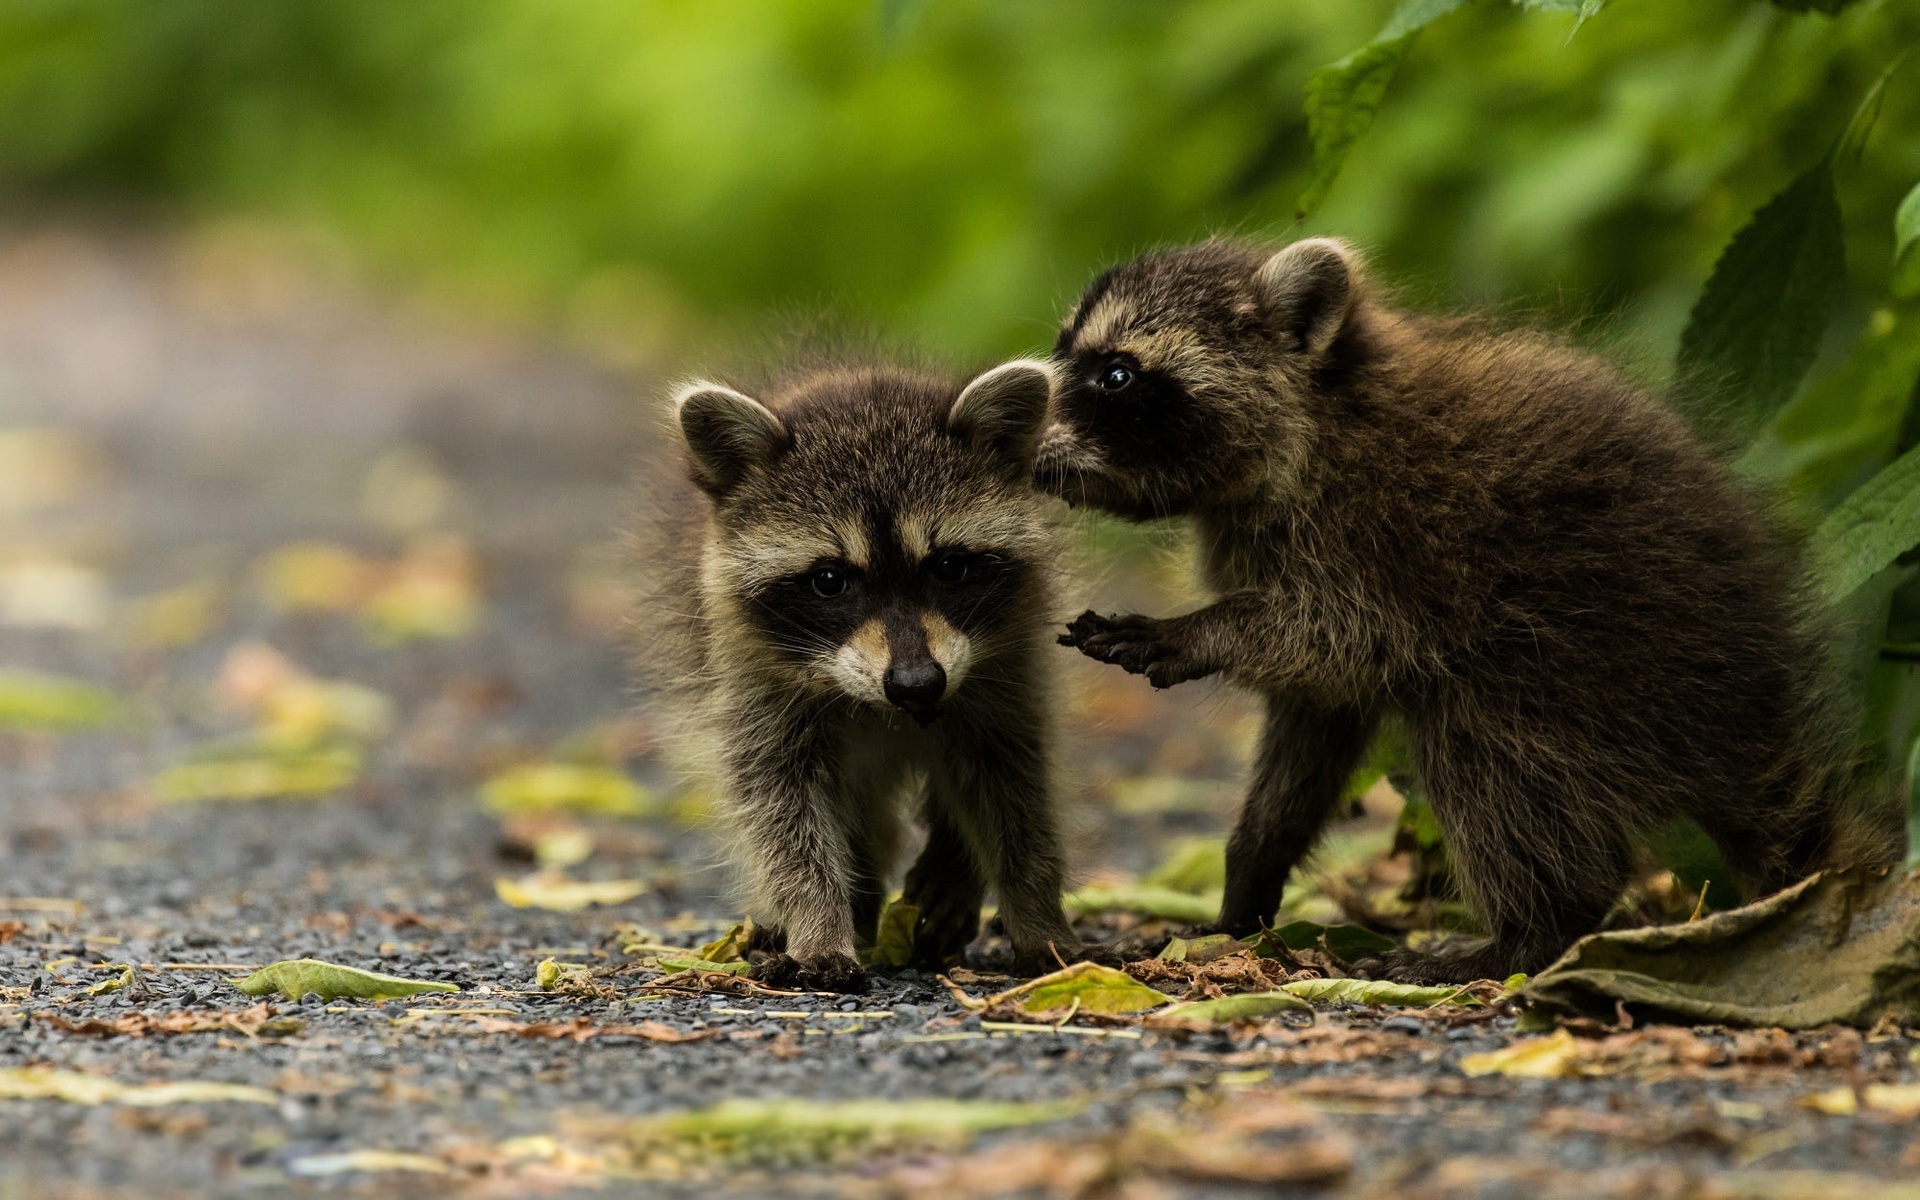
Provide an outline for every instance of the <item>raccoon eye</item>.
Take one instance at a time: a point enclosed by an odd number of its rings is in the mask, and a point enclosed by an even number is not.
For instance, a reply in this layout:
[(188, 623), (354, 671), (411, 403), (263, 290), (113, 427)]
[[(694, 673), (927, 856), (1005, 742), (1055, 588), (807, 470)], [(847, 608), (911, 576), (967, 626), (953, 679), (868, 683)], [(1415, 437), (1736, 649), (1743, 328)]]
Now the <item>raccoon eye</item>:
[(1134, 372), (1123, 363), (1116, 361), (1106, 365), (1096, 378), (1096, 384), (1102, 390), (1108, 392), (1118, 392), (1128, 387), (1134, 380)]
[(956, 584), (966, 580), (972, 565), (972, 557), (964, 552), (954, 551), (945, 553), (934, 559), (931, 565), (931, 573), (937, 581), (947, 584)]
[(845, 593), (849, 585), (847, 574), (837, 567), (823, 567), (813, 571), (809, 578), (813, 591), (822, 598), (835, 598)]

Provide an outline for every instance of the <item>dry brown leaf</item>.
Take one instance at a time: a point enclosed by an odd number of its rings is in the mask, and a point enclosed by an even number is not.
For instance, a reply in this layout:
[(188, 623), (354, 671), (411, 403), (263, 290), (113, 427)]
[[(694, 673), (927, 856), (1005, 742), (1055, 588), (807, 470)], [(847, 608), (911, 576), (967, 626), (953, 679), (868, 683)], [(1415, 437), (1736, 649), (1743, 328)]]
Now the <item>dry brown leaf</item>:
[(24, 922), (16, 920), (0, 920), (0, 945), (5, 945), (26, 931), (27, 927)]
[(717, 1030), (684, 1031), (660, 1022), (644, 1022), (637, 1024), (600, 1025), (585, 1017), (577, 1017), (569, 1021), (519, 1022), (484, 1016), (470, 1018), (477, 1028), (483, 1032), (508, 1034), (524, 1038), (547, 1040), (569, 1040), (579, 1043), (601, 1036), (629, 1036), (662, 1043), (685, 1043), (707, 1040), (717, 1036)]
[(156, 1014), (138, 1012), (111, 1019), (90, 1018), (74, 1021), (49, 1013), (36, 1014), (34, 1020), (65, 1032), (83, 1036), (140, 1038), (151, 1035), (177, 1035), (201, 1033), (236, 1033), (248, 1036), (289, 1036), (299, 1032), (305, 1023), (299, 1019), (276, 1017), (274, 1005), (260, 1002), (245, 1009), (209, 1012), (179, 1011)]

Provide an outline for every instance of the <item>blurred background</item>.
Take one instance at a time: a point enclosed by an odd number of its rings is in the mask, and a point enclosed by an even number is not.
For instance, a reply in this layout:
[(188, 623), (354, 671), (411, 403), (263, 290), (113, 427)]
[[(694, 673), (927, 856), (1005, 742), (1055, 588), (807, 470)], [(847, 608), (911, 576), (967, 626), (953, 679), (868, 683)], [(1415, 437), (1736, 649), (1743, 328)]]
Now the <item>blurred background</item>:
[[(278, 6), (243, 0), (12, 0), (0, 10), (0, 183), (14, 217), (88, 211), (195, 226), (244, 218), (320, 261), (473, 315), (558, 330), (620, 363), (674, 366), (724, 338), (825, 308), (967, 362), (1047, 345), (1050, 326), (1093, 270), (1145, 248), (1225, 231), (1271, 236), (1334, 231), (1367, 247), (1383, 276), (1424, 303), (1481, 305), (1588, 324), (1648, 364), (1668, 358), (1690, 306), (1727, 238), (1776, 190), (1828, 151), (1872, 82), (1920, 31), (1912, 3), (1615, 0), (1576, 29), (1574, 0), (1468, 4), (1424, 31), (1322, 210), (1294, 229), (1312, 150), (1300, 99), (1309, 73), (1366, 43), (1394, 7), (1386, 0), (1274, 4), (1260, 0), (1111, 0), (1098, 6), (965, 0), (820, 3), (809, 0), (460, 0), (325, 0)], [(1865, 151), (1839, 167), (1853, 281), (1845, 306), (1855, 329), (1885, 288), (1895, 203), (1920, 174), (1920, 71), (1895, 80)]]

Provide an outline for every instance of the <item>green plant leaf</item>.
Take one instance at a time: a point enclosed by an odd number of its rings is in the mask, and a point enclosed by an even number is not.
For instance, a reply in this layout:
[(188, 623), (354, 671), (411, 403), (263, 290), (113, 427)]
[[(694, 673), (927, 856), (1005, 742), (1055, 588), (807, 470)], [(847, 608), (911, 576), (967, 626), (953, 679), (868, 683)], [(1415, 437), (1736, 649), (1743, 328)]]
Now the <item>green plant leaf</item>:
[(1288, 1013), (1313, 1014), (1314, 1010), (1306, 1000), (1285, 991), (1268, 991), (1231, 995), (1209, 1000), (1175, 1005), (1155, 1014), (1154, 1021), (1175, 1023), (1196, 1022), (1223, 1023), (1245, 1019), (1254, 1019)]
[(558, 762), (524, 764), (489, 778), (481, 787), (481, 802), (488, 811), (500, 814), (541, 812), (561, 810), (608, 816), (640, 816), (652, 811), (651, 797), (641, 786), (622, 772), (607, 767)]
[(1443, 1003), (1465, 1006), (1478, 1006), (1481, 1002), (1459, 987), (1413, 985), (1382, 981), (1351, 979), (1319, 979), (1298, 981), (1281, 985), (1281, 990), (1305, 1000), (1327, 1002), (1348, 1002), (1365, 1004), (1425, 1007)]
[(887, 904), (880, 915), (874, 946), (862, 955), (866, 964), (898, 968), (908, 965), (912, 960), (914, 948), (914, 937), (919, 918), (918, 907), (901, 899), (896, 899)]
[(0, 1099), (55, 1099), (82, 1105), (114, 1104), (138, 1107), (158, 1107), (187, 1103), (232, 1102), (278, 1104), (281, 1098), (278, 1092), (237, 1084), (193, 1080), (129, 1085), (107, 1077), (44, 1067), (0, 1068)]
[(1519, 7), (1530, 10), (1572, 12), (1578, 15), (1572, 32), (1577, 33), (1587, 20), (1599, 12), (1607, 0), (1513, 0)]
[[(1398, 948), (1393, 940), (1362, 926), (1351, 924), (1324, 926), (1313, 922), (1300, 920), (1277, 927), (1268, 934), (1290, 950), (1322, 949), (1347, 962), (1388, 952)], [(1256, 942), (1256, 954), (1261, 947)]]
[(1816, 11), (1829, 15), (1835, 15), (1854, 4), (1858, 0), (1773, 0), (1774, 6), (1794, 12)]
[(1298, 218), (1304, 219), (1318, 208), (1332, 188), (1347, 155), (1372, 124), (1388, 88), (1419, 29), (1462, 5), (1466, 0), (1403, 0), (1381, 32), (1371, 41), (1340, 60), (1313, 72), (1306, 83), (1304, 108), (1312, 145), (1312, 175), (1307, 188), (1296, 204)]
[(274, 963), (235, 983), (236, 989), (247, 995), (262, 996), (277, 993), (295, 1001), (311, 992), (325, 999), (348, 998), (384, 1000), (431, 992), (440, 993), (460, 991), (455, 984), (437, 981), (412, 980), (375, 973), (314, 959), (300, 959)]
[(751, 964), (744, 960), (728, 961), (711, 961), (692, 954), (663, 954), (655, 955), (654, 962), (664, 973), (675, 974), (689, 970), (717, 971), (741, 976), (751, 970)]
[(810, 1099), (732, 1100), (704, 1109), (639, 1118), (628, 1127), (627, 1140), (636, 1155), (650, 1162), (665, 1157), (697, 1170), (721, 1163), (742, 1161), (765, 1165), (801, 1165), (914, 1146), (951, 1147), (965, 1143), (976, 1133), (1055, 1120), (1074, 1115), (1079, 1106), (1068, 1104), (1022, 1104), (940, 1099), (825, 1102)]
[(1179, 841), (1155, 869), (1141, 878), (1143, 887), (1162, 888), (1191, 895), (1219, 895), (1225, 884), (1225, 841), (1219, 838), (1190, 838)]
[(1123, 886), (1108, 888), (1082, 888), (1062, 898), (1068, 913), (1076, 916), (1110, 912), (1124, 912), (1146, 917), (1193, 923), (1210, 921), (1218, 914), (1219, 895), (1197, 896), (1165, 888), (1144, 886)]
[(1906, 299), (1920, 294), (1920, 185), (1916, 185), (1904, 198), (1896, 213), (1895, 223), (1896, 245), (1892, 285), (1895, 295)]
[(284, 751), (264, 744), (168, 768), (155, 777), (153, 787), (158, 799), (171, 803), (223, 800), (248, 801), (278, 797), (319, 796), (341, 791), (356, 782), (362, 766), (362, 752), (349, 744), (308, 750)]
[(1907, 452), (1846, 498), (1819, 526), (1814, 539), (1821, 552), (1820, 580), (1824, 594), (1832, 601), (1842, 600), (1920, 542), (1920, 447)]
[(1688, 382), (1711, 396), (1727, 396), (1727, 411), (1742, 429), (1754, 430), (1791, 398), (1815, 358), (1846, 279), (1841, 211), (1835, 193), (1830, 155), (1806, 171), (1759, 209), (1723, 251), (1693, 310), (1681, 340), (1677, 366)]
[(120, 713), (120, 703), (110, 692), (80, 680), (28, 671), (0, 669), (0, 730), (16, 730), (95, 727), (111, 724)]
[(711, 963), (720, 963), (744, 961), (752, 934), (752, 925), (750, 920), (734, 924), (719, 938), (700, 947), (696, 955), (698, 959)]
[(1171, 1003), (1172, 998), (1134, 979), (1123, 971), (1088, 962), (1080, 962), (1016, 988), (996, 999), (1018, 998), (1020, 1010), (1033, 1015), (1077, 1008), (1081, 1012), (1111, 1015), (1142, 1012)]

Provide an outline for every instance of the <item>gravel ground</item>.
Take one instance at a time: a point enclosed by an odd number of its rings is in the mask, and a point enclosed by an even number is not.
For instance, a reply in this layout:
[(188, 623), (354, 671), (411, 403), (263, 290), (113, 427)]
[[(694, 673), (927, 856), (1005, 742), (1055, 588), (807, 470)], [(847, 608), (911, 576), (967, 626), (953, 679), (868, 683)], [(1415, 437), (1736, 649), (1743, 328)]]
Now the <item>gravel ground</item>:
[[(1902, 1033), (1778, 1035), (1672, 1031), (1617, 1033), (1580, 1078), (1466, 1077), (1459, 1060), (1515, 1040), (1505, 1012), (1324, 1011), (1310, 1030), (1275, 1023), (1200, 1034), (1096, 1026), (1020, 1035), (984, 1027), (931, 978), (881, 970), (865, 997), (663, 993), (643, 968), (601, 979), (593, 996), (539, 991), (532, 977), (543, 958), (618, 967), (623, 926), (691, 947), (736, 920), (706, 836), (673, 805), (648, 818), (505, 822), (476, 803), (476, 786), (501, 767), (591, 741), (662, 797), (674, 794), (624, 688), (611, 563), (628, 480), (653, 454), (648, 380), (518, 332), (466, 328), (430, 310), (376, 301), (242, 229), (179, 237), (28, 223), (0, 238), (0, 430), (56, 429), (78, 465), (45, 496), (0, 499), (0, 664), (92, 679), (125, 699), (132, 715), (106, 731), (0, 733), (0, 1069), (49, 1066), (139, 1084), (197, 1079), (266, 1088), (265, 1102), (88, 1105), (52, 1099), (0, 1100), (0, 1198), (284, 1193), (1042, 1195), (1047, 1196), (1919, 1196), (1920, 1140), (1896, 1103), (1836, 1116), (1803, 1101), (1916, 1078)], [(1082, 875), (1143, 871), (1177, 838), (1221, 829), (1247, 721), (1232, 698), (1115, 686), (1062, 652), (1076, 703)], [(193, 748), (242, 727), (210, 697), (238, 646), (262, 642), (321, 678), (351, 680), (390, 696), (398, 719), (353, 787), (323, 799), (166, 804), (152, 782)], [(430, 531), (464, 538), (480, 562), (480, 624), (466, 636), (381, 645), (344, 614), (285, 612), (261, 600), (256, 562), (289, 542), (328, 538), (374, 558), (401, 554), (411, 510), (369, 479), (437, 480)], [(1066, 1104), (1059, 1118), (953, 1145), (853, 1146), (832, 1165), (807, 1152), (737, 1154), (711, 1141), (644, 1148), (631, 1121), (742, 1098), (794, 1098), (816, 1114), (841, 1101), (963, 1100)], [(229, 986), (242, 968), (305, 955), (460, 986), (460, 993), (386, 1002), (256, 1001)], [(577, 878), (645, 880), (638, 899), (570, 914), (507, 907), (494, 880), (526, 873), (526, 841), (558, 828), (594, 839)], [(1223, 781), (1179, 793), (1189, 801), (1106, 805), (1136, 778)], [(152, 596), (211, 595), (202, 619), (160, 620)], [(130, 1036), (137, 1015), (157, 1024), (229, 1016), (226, 1029)], [(143, 988), (88, 994), (123, 963), (140, 964)], [(361, 1150), (412, 1155), (382, 1162), (340, 1157)]]

